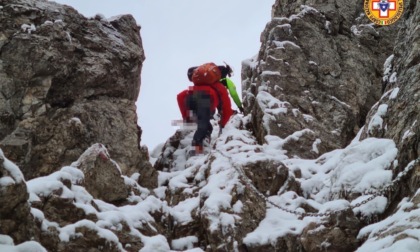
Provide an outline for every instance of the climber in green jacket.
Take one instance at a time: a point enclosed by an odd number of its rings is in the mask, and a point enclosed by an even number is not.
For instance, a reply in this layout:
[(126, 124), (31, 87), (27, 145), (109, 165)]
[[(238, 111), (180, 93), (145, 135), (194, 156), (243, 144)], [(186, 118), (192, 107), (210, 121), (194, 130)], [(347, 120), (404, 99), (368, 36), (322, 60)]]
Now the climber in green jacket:
[(244, 112), (241, 101), (237, 93), (235, 83), (234, 85), (233, 81), (226, 77), (222, 78), (220, 81), (228, 90), (230, 95), (237, 106), (241, 113), (245, 113)]
[[(231, 79), (227, 78), (231, 76), (233, 71), (229, 65), (225, 63), (227, 65), (225, 66), (218, 66), (219, 70), (220, 68), (222, 78), (221, 78), (220, 82), (228, 89), (230, 95), (237, 106), (241, 113), (244, 113), (244, 109), (243, 109), (241, 101), (236, 90), (236, 86)], [(190, 67), (187, 72), (188, 78), (191, 82), (192, 80), (192, 75), (194, 71), (197, 67)]]

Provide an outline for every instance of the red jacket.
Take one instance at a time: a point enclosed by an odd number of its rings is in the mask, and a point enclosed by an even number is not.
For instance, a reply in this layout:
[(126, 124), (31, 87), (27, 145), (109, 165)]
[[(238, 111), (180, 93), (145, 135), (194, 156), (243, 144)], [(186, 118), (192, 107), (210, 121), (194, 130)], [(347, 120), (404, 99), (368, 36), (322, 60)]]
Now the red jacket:
[(229, 96), (226, 88), (221, 82), (217, 82), (211, 85), (213, 86), (207, 85), (197, 85), (191, 86), (186, 90), (183, 91), (177, 95), (177, 99), (178, 103), (183, 119), (187, 119), (188, 115), (188, 110), (185, 103), (186, 96), (191, 92), (196, 91), (203, 91), (209, 94), (211, 98), (211, 112), (215, 112), (215, 109), (218, 108), (221, 101), (221, 107), (218, 112), (221, 114), (221, 118), (219, 122), (222, 127), (224, 127), (230, 118), (233, 113)]

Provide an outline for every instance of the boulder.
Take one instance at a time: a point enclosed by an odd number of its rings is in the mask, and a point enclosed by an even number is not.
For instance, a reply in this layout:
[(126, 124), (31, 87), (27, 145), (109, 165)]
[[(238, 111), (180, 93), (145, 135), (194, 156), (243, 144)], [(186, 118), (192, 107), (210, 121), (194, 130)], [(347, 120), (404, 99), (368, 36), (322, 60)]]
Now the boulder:
[(30, 203), (28, 202), (29, 196), (24, 177), (18, 167), (5, 157), (2, 150), (0, 148), (0, 227), (0, 234), (6, 234), (12, 237), (15, 243), (20, 243), (34, 239), (39, 239), (39, 226), (36, 227), (34, 218), (31, 213)]
[(125, 201), (129, 194), (130, 189), (125, 183), (121, 173), (121, 169), (115, 161), (111, 159), (107, 150), (102, 144), (94, 144), (83, 153), (79, 160), (73, 163), (72, 166), (76, 167), (83, 171), (84, 177), (83, 185), (90, 194), (94, 197), (110, 203), (117, 203), (123, 201)]

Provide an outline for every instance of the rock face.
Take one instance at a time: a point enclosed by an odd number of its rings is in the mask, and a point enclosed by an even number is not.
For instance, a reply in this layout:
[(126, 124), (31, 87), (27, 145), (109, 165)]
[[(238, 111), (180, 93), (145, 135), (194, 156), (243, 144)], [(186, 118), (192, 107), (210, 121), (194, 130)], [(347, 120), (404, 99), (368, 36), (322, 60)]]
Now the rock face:
[[(361, 138), (377, 137), (393, 139), (397, 144), (398, 149), (400, 150), (398, 158), (398, 171), (400, 172), (406, 167), (412, 167), (408, 177), (404, 181), (392, 196), (393, 206), (397, 209), (396, 212), (404, 213), (401, 219), (387, 225), (388, 230), (385, 235), (395, 235), (399, 241), (403, 232), (395, 226), (401, 225), (398, 221), (402, 221), (414, 211), (419, 211), (419, 205), (415, 203), (419, 201), (419, 195), (418, 190), (420, 186), (420, 162), (418, 162), (420, 154), (420, 140), (419, 136), (420, 132), (420, 91), (419, 87), (420, 81), (420, 3), (417, 1), (407, 1), (406, 6), (406, 11), (404, 17), (405, 21), (401, 24), (393, 54), (388, 58), (386, 66), (386, 73), (384, 77), (384, 83), (386, 86), (386, 91), (369, 113), (367, 120), (366, 126), (362, 132)], [(397, 203), (403, 202), (402, 197), (408, 197), (410, 202), (416, 206), (412, 209), (407, 209), (402, 205), (397, 206)], [(384, 235), (374, 231), (369, 235), (375, 239), (383, 239)], [(411, 222), (407, 225), (404, 225), (406, 229), (412, 228), (418, 221)], [(389, 221), (390, 217), (383, 222)], [(413, 163), (412, 160), (418, 160)]]
[[(128, 251), (137, 251), (144, 246), (141, 239), (122, 230), (115, 230), (115, 234), (108, 230), (97, 227), (94, 222), (100, 221), (100, 209), (105, 207), (102, 201), (112, 203), (119, 203), (127, 205), (128, 194), (140, 196), (148, 190), (134, 187), (135, 181), (123, 176), (116, 167), (116, 162), (110, 158), (106, 148), (97, 144), (92, 146), (71, 166), (67, 166), (45, 177), (39, 177), (27, 182), (18, 168), (0, 152), (0, 180), (1, 204), (0, 232), (2, 236), (7, 235), (13, 238), (12, 244), (23, 243), (19, 246), (25, 246), (24, 242), (32, 240), (40, 243), (26, 245), (32, 248), (36, 248), (40, 251), (86, 251), (87, 247), (91, 251), (123, 251), (123, 245), (128, 244)], [(1, 249), (9, 249), (1, 246), (5, 244), (2, 238), (0, 244)], [(106, 239), (111, 235), (115, 239)], [(99, 199), (94, 202), (93, 197)], [(105, 237), (104, 232), (109, 232)], [(70, 234), (75, 231), (78, 234)], [(110, 230), (115, 229), (109, 226)]]
[(1, 234), (8, 234), (14, 238), (15, 242), (19, 243), (31, 240), (33, 237), (39, 240), (39, 228), (36, 227), (34, 218), (30, 213), (30, 204), (27, 202), (29, 197), (23, 175), (19, 172), (15, 164), (6, 159), (3, 153), (0, 149), (0, 182), (1, 186), (0, 191), (0, 226)]
[[(180, 129), (164, 145), (160, 156), (155, 164), (155, 168), (164, 171), (159, 187), (170, 210), (163, 225), (169, 231), (167, 235), (169, 239), (175, 241), (184, 239), (188, 237), (197, 237), (193, 247), (198, 247), (212, 251), (233, 251), (245, 248), (242, 240), (247, 234), (256, 228), (265, 215), (265, 204), (258, 191), (246, 188), (249, 181), (245, 173), (259, 172), (255, 169), (261, 163), (267, 164), (267, 170), (276, 171), (281, 164), (274, 161), (267, 161), (259, 163), (249, 162), (244, 168), (245, 172), (239, 173), (229, 165), (223, 162), (232, 162), (229, 154), (221, 150), (222, 146), (227, 146), (231, 144), (236, 144), (234, 139), (228, 138), (214, 143), (216, 151), (198, 159), (185, 160), (185, 155), (190, 148), (194, 130), (184, 130)], [(192, 220), (186, 221), (182, 214), (176, 212), (176, 209), (185, 209), (189, 204)], [(273, 181), (267, 186), (274, 191), (278, 190), (280, 186)], [(287, 179), (288, 173), (278, 175), (283, 181)], [(263, 179), (256, 178), (260, 185), (265, 187)], [(240, 119), (236, 117), (235, 121), (237, 125), (242, 125)], [(212, 136), (213, 140), (218, 138), (216, 129)], [(176, 246), (172, 249), (185, 249), (190, 247)], [(244, 136), (249, 136), (249, 132), (245, 131)], [(212, 126), (217, 127), (217, 123)]]
[[(264, 143), (264, 135), (276, 135), (284, 138), (296, 132), (302, 132), (305, 138), (303, 143), (288, 142), (289, 155), (304, 158), (314, 158), (328, 151), (346, 146), (364, 123), (367, 113), (371, 107), (381, 96), (382, 81), (381, 73), (385, 59), (391, 54), (396, 26), (374, 28), (363, 15), (362, 1), (344, 1), (339, 0), (326, 3), (322, 1), (295, 1), (277, 0), (273, 7), (272, 21), (268, 23), (261, 37), (262, 46), (256, 58), (244, 62), (242, 75), (244, 95), (244, 103), (253, 117), (252, 128), (260, 143)], [(271, 96), (279, 100), (273, 104), (266, 104)], [(317, 145), (316, 151), (311, 147)]]
[[(404, 16), (395, 25), (379, 27), (372, 25), (363, 14), (362, 1), (290, 1), (277, 0), (273, 7), (272, 21), (268, 23), (261, 37), (262, 46), (259, 54), (252, 59), (244, 61), (242, 74), (245, 106), (252, 119), (250, 127), (261, 144), (267, 142), (268, 136), (275, 135), (285, 140), (283, 147), (289, 157), (310, 158), (320, 157), (317, 162), (323, 162), (323, 153), (347, 146), (359, 130), (358, 140), (377, 138), (393, 139), (399, 152), (389, 169), (393, 170), (395, 193), (387, 189), (389, 209), (381, 217), (384, 221), (368, 226), (369, 220), (356, 218), (353, 211), (327, 216), (322, 223), (311, 223), (305, 227), (295, 247), (284, 246), (296, 241), (296, 237), (281, 236), (274, 243), (249, 246), (254, 250), (287, 251), (356, 251), (370, 251), (375, 250), (372, 240), (383, 241), (387, 235), (395, 235), (393, 242), (403, 242), (404, 234), (398, 226), (409, 229), (418, 224), (403, 222), (418, 212), (418, 208), (406, 208), (418, 200), (419, 163), (419, 95), (420, 61), (419, 50), (420, 6), (418, 1), (404, 1)], [(350, 201), (356, 199), (357, 193), (340, 196)], [(403, 197), (408, 197), (406, 206)], [(401, 216), (401, 220), (395, 220), (396, 216)]]
[(137, 24), (132, 16), (127, 15), (108, 20), (98, 16), (93, 19), (87, 19), (70, 7), (61, 5), (48, 1), (10, 1), (4, 0), (0, 12), (0, 95), (0, 146), (8, 157), (18, 164), (27, 179), (49, 174), (63, 165), (68, 165), (75, 160), (90, 146), (95, 143), (103, 143), (120, 164), (122, 170), (128, 174), (151, 168), (146, 152), (140, 148), (141, 129), (136, 125), (137, 119), (135, 104), (140, 86), (140, 75), (144, 54)]
[(420, 97), (419, 83), (420, 77), (420, 34), (419, 32), (420, 10), (418, 1), (408, 1), (407, 6), (407, 10), (404, 16), (406, 22), (401, 22), (394, 50), (387, 60), (384, 79), (385, 91), (382, 97), (375, 105), (368, 115), (367, 126), (363, 129), (362, 138), (373, 137), (381, 137), (393, 139), (398, 144), (398, 149), (403, 150), (398, 161), (404, 166), (410, 161), (419, 156), (420, 152), (420, 142), (418, 135), (420, 125), (418, 120), (420, 111), (419, 97)]
[(192, 128), (180, 128), (164, 145), (154, 167), (148, 162), (147, 151), (140, 147), (141, 130), (136, 124), (134, 100), (140, 86), (139, 75), (144, 56), (137, 26), (131, 15), (109, 20), (99, 17), (86, 19), (71, 8), (51, 2), (30, 0), (2, 0), (0, 9), (0, 250), (75, 251), (265, 251), (315, 252), (401, 250), (418, 252), (420, 236), (415, 231), (420, 225), (419, 91), (420, 75), (420, 3), (416, 0), (405, 1), (405, 13), (395, 25), (382, 27), (372, 25), (362, 13), (362, 1), (277, 0), (273, 6), (273, 17), (262, 34), (262, 47), (257, 56), (245, 61), (242, 75), (246, 115), (234, 115), (219, 136), (217, 122), (213, 121), (212, 142), (204, 155), (186, 158), (194, 132)]

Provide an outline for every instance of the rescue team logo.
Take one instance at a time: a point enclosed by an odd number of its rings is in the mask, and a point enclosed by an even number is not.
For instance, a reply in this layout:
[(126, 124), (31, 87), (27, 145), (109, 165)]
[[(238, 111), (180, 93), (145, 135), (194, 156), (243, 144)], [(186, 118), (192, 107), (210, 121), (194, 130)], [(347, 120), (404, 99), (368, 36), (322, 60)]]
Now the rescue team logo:
[(401, 16), (403, 12), (403, 6), (404, 8), (403, 0), (364, 0), (364, 10), (367, 16), (370, 20), (376, 24), (381, 25), (389, 25), (395, 23)]

